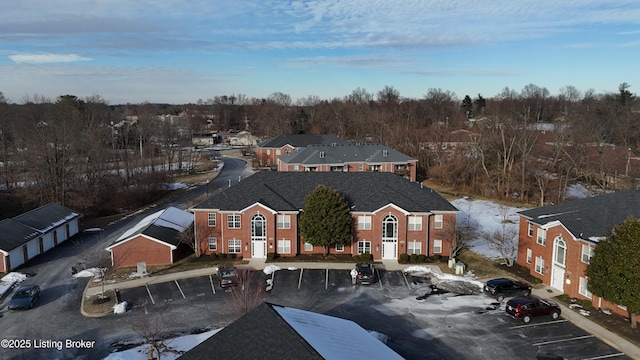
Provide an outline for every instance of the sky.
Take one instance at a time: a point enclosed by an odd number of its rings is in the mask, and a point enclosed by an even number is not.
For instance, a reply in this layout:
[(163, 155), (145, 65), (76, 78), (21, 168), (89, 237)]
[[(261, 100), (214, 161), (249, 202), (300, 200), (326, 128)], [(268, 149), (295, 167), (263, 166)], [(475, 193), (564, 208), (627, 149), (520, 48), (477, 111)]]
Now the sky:
[(75, 0), (61, 1), (23, 0), (4, 7), (0, 15), (0, 90), (11, 103), (23, 103), (30, 98), (41, 97), (52, 99), (68, 94), (84, 98), (98, 95), (111, 104), (159, 102), (175, 104), (193, 103), (224, 95), (243, 94), (251, 98), (265, 98), (276, 92), (287, 94), (295, 101), (312, 95), (324, 99), (343, 98), (359, 87), (373, 94), (390, 85), (406, 98), (423, 98), (431, 88), (454, 92), (460, 100), (466, 95), (494, 97), (506, 87), (520, 91), (528, 84), (546, 87), (553, 96), (564, 86), (571, 85), (582, 91), (615, 92), (623, 81), (640, 88), (637, 61), (640, 52), (640, 2), (636, 0), (497, 0), (484, 2), (465, 0), (318, 0), (314, 1), (254, 0), (135, 0)]

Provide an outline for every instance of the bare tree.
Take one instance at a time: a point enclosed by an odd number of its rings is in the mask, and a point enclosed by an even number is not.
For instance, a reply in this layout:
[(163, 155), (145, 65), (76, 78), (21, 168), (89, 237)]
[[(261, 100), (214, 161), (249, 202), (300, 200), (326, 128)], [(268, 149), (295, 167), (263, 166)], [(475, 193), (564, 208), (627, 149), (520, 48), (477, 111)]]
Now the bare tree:
[(230, 313), (238, 317), (243, 316), (251, 310), (256, 307), (264, 301), (265, 293), (265, 287), (258, 277), (256, 270), (244, 267), (236, 267), (236, 277), (238, 285), (231, 288), (231, 297), (228, 298), (228, 304)]
[(180, 354), (179, 352), (173, 349), (166, 344), (168, 337), (164, 332), (165, 325), (162, 317), (151, 320), (148, 316), (139, 316), (139, 317), (132, 319), (128, 322), (130, 328), (143, 338), (143, 340), (147, 346), (149, 346), (150, 359), (154, 359), (153, 356), (155, 352), (155, 359), (161, 360), (162, 355), (170, 353)]
[(483, 232), (481, 236), (488, 242), (490, 248), (498, 252), (504, 261), (505, 264), (510, 267), (513, 266), (518, 244), (517, 239), (517, 228), (507, 226), (512, 223), (508, 218), (510, 214), (510, 209), (506, 206), (500, 205), (499, 209), (500, 219), (500, 226), (492, 231)]

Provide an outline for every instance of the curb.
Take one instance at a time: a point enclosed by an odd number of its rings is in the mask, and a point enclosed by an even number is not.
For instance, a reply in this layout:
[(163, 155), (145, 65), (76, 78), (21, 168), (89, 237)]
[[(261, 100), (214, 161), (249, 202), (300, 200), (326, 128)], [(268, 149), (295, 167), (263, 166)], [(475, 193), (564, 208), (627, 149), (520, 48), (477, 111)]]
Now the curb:
[(90, 279), (85, 286), (85, 289), (82, 294), (81, 306), (80, 311), (83, 316), (90, 318), (95, 318), (104, 317), (113, 313), (113, 309), (107, 312), (106, 310), (104, 313), (91, 314), (86, 312), (85, 310), (86, 292), (89, 287), (89, 285), (93, 279), (93, 277)]

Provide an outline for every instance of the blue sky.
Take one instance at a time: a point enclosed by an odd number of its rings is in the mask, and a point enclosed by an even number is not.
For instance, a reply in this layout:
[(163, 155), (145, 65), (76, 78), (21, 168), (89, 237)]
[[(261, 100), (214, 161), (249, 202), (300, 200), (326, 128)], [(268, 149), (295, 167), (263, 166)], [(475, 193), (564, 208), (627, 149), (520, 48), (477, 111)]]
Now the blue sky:
[(623, 81), (629, 83), (634, 94), (640, 87), (640, 1), (550, 0), (505, 0), (479, 1), (447, 0), (345, 0), (290, 1), (272, 0), (67, 0), (63, 1), (23, 0), (4, 7), (0, 15), (0, 91), (12, 102), (21, 103), (26, 97), (43, 96), (53, 99), (67, 93), (81, 97), (100, 95), (111, 104), (150, 102), (186, 103), (221, 95), (239, 94), (260, 98), (275, 92), (289, 94), (294, 100), (312, 95), (323, 99), (342, 98), (360, 86), (373, 94), (389, 85), (398, 90), (403, 97), (423, 98), (430, 87), (454, 92), (460, 99), (466, 95), (492, 97), (506, 87), (519, 91), (532, 82), (556, 95), (563, 86), (571, 85), (583, 91), (614, 92)]

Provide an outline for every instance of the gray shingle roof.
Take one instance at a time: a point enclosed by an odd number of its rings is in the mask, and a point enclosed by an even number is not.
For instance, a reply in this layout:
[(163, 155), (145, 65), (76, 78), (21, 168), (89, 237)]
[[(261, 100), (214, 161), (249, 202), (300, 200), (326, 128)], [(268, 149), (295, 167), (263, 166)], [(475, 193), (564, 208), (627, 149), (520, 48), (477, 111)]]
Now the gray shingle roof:
[(41, 232), (25, 225), (13, 219), (7, 219), (0, 221), (0, 249), (8, 252), (41, 235)]
[(267, 148), (280, 148), (286, 145), (290, 145), (294, 147), (305, 147), (314, 144), (327, 144), (331, 145), (332, 143), (341, 144), (350, 143), (346, 140), (342, 139), (335, 135), (329, 134), (292, 134), (294, 135), (283, 134), (264, 141), (258, 144), (258, 147)]
[(353, 321), (303, 310), (263, 303), (183, 355), (180, 359), (333, 359), (366, 359), (379, 360), (402, 359), (398, 354)]
[(14, 219), (26, 225), (38, 230), (45, 232), (54, 227), (59, 225), (64, 222), (81, 216), (81, 215), (68, 208), (56, 203), (50, 203), (15, 217)]
[(575, 237), (586, 240), (596, 241), (604, 236), (617, 225), (622, 223), (630, 216), (640, 218), (640, 191), (634, 190), (625, 190), (603, 195), (570, 201), (560, 204), (518, 212), (534, 223), (541, 225), (554, 221), (560, 221)]
[(0, 222), (0, 250), (9, 251), (23, 245), (29, 241), (48, 232), (52, 229), (65, 223), (81, 216), (81, 214), (56, 203), (50, 203), (10, 219), (6, 219)]
[(181, 234), (189, 228), (193, 222), (193, 214), (174, 207), (169, 207), (147, 216), (123, 234), (113, 243), (106, 249), (108, 250), (122, 242), (126, 241), (138, 235), (144, 235), (173, 246), (178, 246), (181, 241)]
[(344, 172), (281, 172), (266, 171), (256, 173), (237, 184), (210, 195), (207, 199), (196, 205), (193, 209), (216, 209), (232, 211), (239, 211), (256, 203), (260, 203), (276, 211), (297, 211), (304, 208), (304, 197), (318, 185), (322, 184), (339, 192), (346, 198), (353, 212), (372, 212), (392, 203), (409, 212), (423, 212), (436, 211), (440, 212), (457, 211), (455, 207), (435, 191), (391, 173), (375, 172), (350, 173)]
[(184, 360), (235, 359), (258, 359), (269, 360), (273, 359), (292, 360), (297, 359), (304, 360), (324, 359), (318, 352), (311, 347), (268, 303), (263, 303), (184, 354), (179, 359)]
[(363, 162), (371, 164), (390, 163), (408, 163), (416, 160), (402, 153), (381, 144), (361, 144), (350, 143), (346, 144), (326, 145), (310, 145), (298, 151), (288, 153), (280, 156), (278, 159), (286, 163), (293, 164), (313, 165), (314, 164), (330, 164), (341, 165), (346, 163)]

